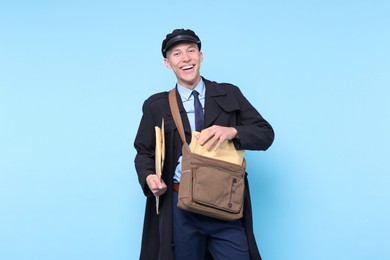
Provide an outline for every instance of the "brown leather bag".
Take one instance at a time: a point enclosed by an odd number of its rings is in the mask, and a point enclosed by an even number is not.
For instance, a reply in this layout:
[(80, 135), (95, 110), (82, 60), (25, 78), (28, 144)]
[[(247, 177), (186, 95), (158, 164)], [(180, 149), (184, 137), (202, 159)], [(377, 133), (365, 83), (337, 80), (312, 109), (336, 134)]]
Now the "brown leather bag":
[(243, 210), (245, 183), (244, 181), (245, 171), (245, 158), (241, 166), (236, 164), (192, 153), (186, 141), (182, 121), (180, 115), (176, 97), (176, 87), (169, 92), (169, 102), (175, 123), (183, 142), (182, 151), (182, 171), (178, 199), (178, 207), (192, 212), (223, 220), (236, 220), (242, 218), (243, 214)]

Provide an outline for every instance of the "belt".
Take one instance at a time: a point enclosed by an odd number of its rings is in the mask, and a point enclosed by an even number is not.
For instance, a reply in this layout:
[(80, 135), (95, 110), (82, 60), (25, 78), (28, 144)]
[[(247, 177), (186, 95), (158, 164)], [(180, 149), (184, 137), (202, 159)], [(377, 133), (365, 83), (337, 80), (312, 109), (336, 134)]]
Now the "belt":
[(172, 187), (174, 191), (179, 192), (179, 183), (173, 183), (173, 186)]

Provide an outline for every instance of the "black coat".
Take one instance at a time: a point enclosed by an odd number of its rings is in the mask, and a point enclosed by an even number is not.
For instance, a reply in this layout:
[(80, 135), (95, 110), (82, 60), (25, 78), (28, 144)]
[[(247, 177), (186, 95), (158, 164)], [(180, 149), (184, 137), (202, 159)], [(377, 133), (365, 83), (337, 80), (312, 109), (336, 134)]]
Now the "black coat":
[[(143, 114), (134, 144), (137, 151), (135, 163), (139, 181), (144, 193), (147, 197), (140, 260), (173, 260), (172, 239), (172, 180), (178, 159), (181, 155), (182, 142), (173, 120), (168, 101), (168, 92), (162, 92), (149, 97), (143, 104)], [(233, 139), (236, 148), (248, 150), (265, 150), (273, 143), (274, 135), (272, 127), (247, 100), (236, 86), (230, 84), (213, 82), (203, 79), (206, 85), (205, 110), (205, 128), (213, 125), (232, 126), (238, 130), (239, 139)], [(162, 117), (165, 122), (165, 159), (162, 178), (167, 185), (167, 192), (160, 197), (160, 214), (156, 215), (155, 198), (146, 183), (146, 177), (150, 174), (155, 172), (155, 163), (154, 159), (155, 147), (155, 126), (161, 126)], [(246, 178), (246, 189), (244, 205), (244, 216), (242, 220), (246, 230), (251, 260), (261, 259), (253, 233), (252, 210), (248, 183)], [(188, 143), (191, 138), (190, 124), (178, 93), (177, 98), (187, 140)], [(213, 259), (209, 255), (207, 259)]]

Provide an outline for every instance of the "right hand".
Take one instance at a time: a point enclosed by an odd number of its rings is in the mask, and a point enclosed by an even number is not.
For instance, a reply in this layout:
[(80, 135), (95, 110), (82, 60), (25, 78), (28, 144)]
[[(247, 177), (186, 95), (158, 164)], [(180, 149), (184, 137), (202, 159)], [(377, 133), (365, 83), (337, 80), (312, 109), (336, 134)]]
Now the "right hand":
[(164, 194), (166, 192), (167, 188), (167, 187), (164, 181), (161, 179), (155, 174), (151, 174), (147, 176), (146, 181), (147, 184), (149, 188), (155, 196), (160, 196)]

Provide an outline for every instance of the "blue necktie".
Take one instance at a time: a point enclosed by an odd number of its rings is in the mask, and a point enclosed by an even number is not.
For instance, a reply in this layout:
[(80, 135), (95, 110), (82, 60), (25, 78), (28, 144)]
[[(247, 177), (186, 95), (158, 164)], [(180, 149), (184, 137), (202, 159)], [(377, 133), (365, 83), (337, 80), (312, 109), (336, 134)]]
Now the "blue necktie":
[(199, 99), (199, 94), (198, 92), (194, 90), (192, 93), (194, 97), (194, 101), (195, 119), (195, 130), (200, 132), (204, 127), (204, 118), (202, 106)]

